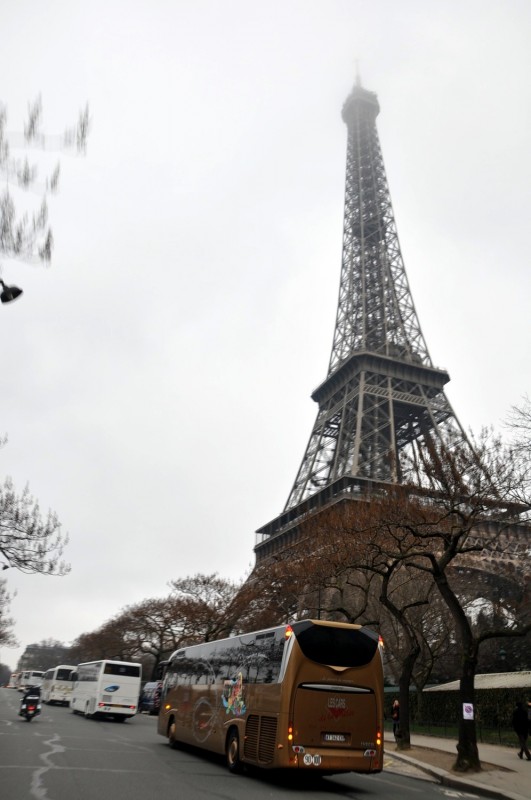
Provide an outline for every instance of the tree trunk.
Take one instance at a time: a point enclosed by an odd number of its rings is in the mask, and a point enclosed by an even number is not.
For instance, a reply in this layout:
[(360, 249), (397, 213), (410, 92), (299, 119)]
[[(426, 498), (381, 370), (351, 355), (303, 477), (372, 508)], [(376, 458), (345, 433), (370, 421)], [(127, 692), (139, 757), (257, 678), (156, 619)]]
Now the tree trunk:
[(403, 661), (401, 674), (399, 680), (399, 700), (400, 706), (399, 727), (396, 739), (397, 750), (407, 750), (411, 748), (410, 731), (410, 696), (409, 692), (414, 665), (421, 650), (417, 647), (412, 649)]
[[(458, 754), (454, 769), (461, 772), (481, 771), (481, 766), (477, 744), (475, 714), (475, 697), (474, 680), (478, 653), (473, 651), (476, 649), (471, 646), (469, 652), (465, 654), (463, 662), (463, 673), (461, 677), (459, 695), (460, 700), (459, 719), (459, 737), (457, 747)], [(471, 714), (473, 718), (467, 719)]]
[[(477, 665), (478, 643), (474, 638), (470, 624), (458, 599), (448, 583), (445, 572), (440, 572), (434, 576), (436, 584), (456, 623), (456, 631), (462, 647), (463, 655), (463, 664), (459, 694), (460, 705), (459, 712), (459, 735), (457, 747), (458, 756), (454, 766), (455, 770), (461, 772), (474, 772), (481, 771), (481, 767), (477, 745), (474, 700), (475, 700), (474, 681)], [(465, 716), (473, 716), (467, 720)]]

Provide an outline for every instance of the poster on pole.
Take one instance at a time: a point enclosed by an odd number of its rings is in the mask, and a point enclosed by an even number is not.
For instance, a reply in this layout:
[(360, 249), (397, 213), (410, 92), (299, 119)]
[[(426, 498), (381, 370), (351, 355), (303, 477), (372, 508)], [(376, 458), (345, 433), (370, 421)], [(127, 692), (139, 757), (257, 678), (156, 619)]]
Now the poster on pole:
[(473, 720), (474, 718), (474, 707), (472, 703), (463, 703), (463, 719), (468, 720)]

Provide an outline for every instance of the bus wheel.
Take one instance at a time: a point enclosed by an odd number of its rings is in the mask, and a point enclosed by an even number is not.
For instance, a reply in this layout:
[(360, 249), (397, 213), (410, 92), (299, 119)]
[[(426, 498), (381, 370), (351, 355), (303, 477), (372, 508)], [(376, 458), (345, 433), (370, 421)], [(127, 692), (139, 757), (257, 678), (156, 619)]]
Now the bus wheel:
[(173, 749), (178, 749), (179, 743), (175, 737), (176, 729), (175, 723), (176, 722), (172, 721), (168, 729), (168, 742), (169, 746)]
[(240, 760), (240, 754), (238, 730), (232, 729), (228, 736), (226, 748), (226, 760), (229, 771), (235, 774), (242, 772), (242, 764)]

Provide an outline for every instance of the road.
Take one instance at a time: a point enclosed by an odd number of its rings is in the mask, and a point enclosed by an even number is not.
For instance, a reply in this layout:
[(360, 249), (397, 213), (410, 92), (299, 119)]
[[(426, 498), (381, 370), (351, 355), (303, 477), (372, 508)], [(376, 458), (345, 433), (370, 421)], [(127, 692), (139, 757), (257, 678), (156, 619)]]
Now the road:
[(43, 713), (29, 724), (17, 714), (20, 696), (14, 689), (0, 689), (0, 797), (4, 800), (146, 800), (153, 798), (181, 798), (185, 800), (275, 800), (284, 800), (289, 795), (299, 796), (303, 788), (305, 800), (320, 800), (345, 797), (354, 800), (440, 800), (446, 797), (474, 797), (450, 790), (431, 782), (400, 773), (401, 766), (389, 764), (382, 774), (369, 776), (350, 774), (318, 779), (315, 774), (303, 781), (300, 774), (276, 775), (266, 772), (252, 772), (241, 775), (230, 775), (223, 760), (200, 751), (186, 749), (172, 750), (156, 732), (156, 718), (141, 714), (122, 724), (107, 720), (88, 719), (74, 714), (68, 708), (43, 706)]

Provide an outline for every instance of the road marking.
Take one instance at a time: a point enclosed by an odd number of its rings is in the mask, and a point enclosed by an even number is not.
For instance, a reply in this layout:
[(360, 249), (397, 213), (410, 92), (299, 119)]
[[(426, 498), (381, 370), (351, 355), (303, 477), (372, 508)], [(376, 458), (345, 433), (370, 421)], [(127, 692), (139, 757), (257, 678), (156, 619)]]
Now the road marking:
[(40, 755), (39, 758), (44, 762), (45, 766), (40, 767), (33, 772), (30, 789), (30, 794), (38, 800), (44, 800), (47, 796), (47, 791), (44, 787), (43, 782), (43, 778), (44, 774), (55, 767), (50, 760), (53, 755), (65, 752), (65, 747), (60, 744), (60, 737), (57, 733), (51, 738), (44, 743), (50, 745), (51, 749), (47, 752)]

